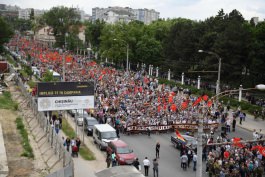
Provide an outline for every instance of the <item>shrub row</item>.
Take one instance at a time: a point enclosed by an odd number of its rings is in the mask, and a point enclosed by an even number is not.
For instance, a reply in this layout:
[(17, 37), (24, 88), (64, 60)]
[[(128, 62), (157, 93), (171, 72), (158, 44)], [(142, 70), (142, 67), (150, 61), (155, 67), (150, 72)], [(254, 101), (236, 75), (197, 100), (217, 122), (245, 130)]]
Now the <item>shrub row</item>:
[(240, 105), (242, 111), (243, 110), (249, 112), (250, 114), (254, 114), (254, 110), (255, 112), (256, 110), (260, 112), (261, 110), (262, 112), (262, 107), (260, 106), (254, 105), (245, 101), (243, 101), (239, 102), (239, 101), (233, 98), (225, 97), (224, 97), (219, 100), (223, 101), (226, 104), (230, 103), (228, 104), (233, 107), (239, 107)]
[(22, 139), (22, 143), (24, 151), (22, 151), (24, 152), (20, 155), (23, 156), (30, 158), (34, 158), (34, 156), (33, 151), (29, 142), (27, 130), (26, 130), (24, 125), (23, 122), (22, 118), (18, 117), (15, 122), (16, 122), (17, 128), (19, 131), (21, 135)]

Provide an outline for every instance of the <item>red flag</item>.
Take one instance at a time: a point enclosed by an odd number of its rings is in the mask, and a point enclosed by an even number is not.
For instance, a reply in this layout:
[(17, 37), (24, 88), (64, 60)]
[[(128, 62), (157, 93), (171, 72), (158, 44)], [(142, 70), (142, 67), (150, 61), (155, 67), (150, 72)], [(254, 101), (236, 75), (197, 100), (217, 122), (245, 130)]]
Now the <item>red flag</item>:
[(102, 80), (103, 76), (102, 74), (98, 79), (98, 81)]
[(188, 107), (189, 100), (185, 101), (181, 104), (181, 109), (184, 110)]
[(241, 139), (239, 138), (235, 138), (237, 137), (233, 138), (233, 146), (240, 147), (238, 148), (243, 148), (244, 146), (241, 142), (240, 144)]
[(139, 87), (139, 92), (143, 93), (141, 92), (143, 92), (143, 87)]
[(165, 111), (167, 107), (166, 103), (164, 103), (163, 108)]
[(173, 96), (169, 96), (168, 101), (169, 103), (173, 103)]
[(212, 101), (210, 100), (208, 100), (207, 105), (209, 107), (213, 106), (212, 105)]
[(164, 95), (162, 99), (164, 104), (166, 101)]
[(161, 107), (160, 104), (157, 108), (157, 111), (160, 112), (161, 111)]
[(262, 154), (265, 158), (265, 147), (261, 147), (259, 150), (260, 154)]
[(158, 98), (158, 103), (160, 103), (160, 95)]
[(230, 155), (231, 154), (227, 151), (224, 152), (224, 156), (227, 160), (228, 159)]
[(202, 97), (204, 101), (207, 101), (208, 100), (208, 96), (207, 95), (203, 95)]
[(134, 91), (135, 94), (139, 93), (138, 92), (138, 88), (139, 87), (135, 86)]
[(195, 106), (201, 102), (202, 97), (198, 97), (196, 101), (194, 101), (192, 106)]
[(259, 150), (259, 152), (261, 148), (262, 150), (262, 146), (258, 145), (257, 146), (253, 146), (251, 150), (253, 151), (254, 150)]
[(171, 107), (171, 111), (176, 112), (177, 109), (176, 104), (172, 104)]
[(72, 63), (72, 56), (66, 56), (65, 60), (67, 64), (68, 63)]

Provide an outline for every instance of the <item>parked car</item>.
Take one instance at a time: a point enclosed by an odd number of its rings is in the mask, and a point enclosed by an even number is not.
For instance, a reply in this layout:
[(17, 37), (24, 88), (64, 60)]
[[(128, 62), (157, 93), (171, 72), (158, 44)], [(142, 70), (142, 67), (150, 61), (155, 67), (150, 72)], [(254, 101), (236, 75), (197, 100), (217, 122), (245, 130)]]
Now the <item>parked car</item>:
[(93, 129), (94, 125), (99, 124), (99, 122), (93, 117), (85, 117), (84, 121), (85, 129), (86, 133), (87, 131), (87, 136), (91, 135), (92, 137), (93, 133)]
[(107, 124), (97, 124), (93, 126), (93, 139), (95, 144), (97, 144), (100, 150), (106, 150), (107, 146), (108, 148), (108, 143), (113, 140), (118, 140), (118, 139), (116, 131), (111, 125)]
[(84, 117), (89, 117), (89, 116), (86, 110), (78, 109), (72, 109), (74, 110), (69, 110), (67, 111), (74, 119), (76, 115), (78, 117), (84, 115)]
[(84, 121), (84, 117), (82, 116), (77, 116), (76, 119), (76, 123), (78, 126), (82, 126)]
[(183, 140), (176, 136), (171, 136), (171, 141), (175, 148), (180, 149), (180, 147), (184, 145), (188, 147), (189, 148), (195, 150), (193, 149), (197, 148), (197, 142), (196, 138), (193, 137), (188, 135), (183, 135), (181, 136), (185, 139)]
[(112, 154), (112, 152), (115, 152), (116, 157), (118, 165), (131, 165), (136, 158), (136, 156), (133, 152), (133, 150), (128, 147), (128, 146), (124, 141), (120, 140), (116, 140), (108, 142), (107, 153)]

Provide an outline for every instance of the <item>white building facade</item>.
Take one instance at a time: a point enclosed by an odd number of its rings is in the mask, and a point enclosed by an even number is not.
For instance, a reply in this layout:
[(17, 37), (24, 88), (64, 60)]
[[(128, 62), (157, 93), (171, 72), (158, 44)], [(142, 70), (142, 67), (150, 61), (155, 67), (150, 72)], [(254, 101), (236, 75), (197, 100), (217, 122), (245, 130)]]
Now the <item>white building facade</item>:
[(31, 9), (20, 9), (18, 12), (18, 17), (19, 19), (23, 19), (27, 20), (31, 18), (30, 17)]
[(151, 22), (159, 19), (159, 15), (160, 13), (152, 9), (151, 10), (147, 9), (133, 9), (128, 7), (122, 8), (124, 7), (117, 7), (99, 8), (97, 7), (92, 9), (92, 21), (98, 20), (103, 20), (108, 23), (112, 23), (121, 22), (129, 23), (130, 21), (137, 20), (141, 21), (145, 24), (150, 24)]

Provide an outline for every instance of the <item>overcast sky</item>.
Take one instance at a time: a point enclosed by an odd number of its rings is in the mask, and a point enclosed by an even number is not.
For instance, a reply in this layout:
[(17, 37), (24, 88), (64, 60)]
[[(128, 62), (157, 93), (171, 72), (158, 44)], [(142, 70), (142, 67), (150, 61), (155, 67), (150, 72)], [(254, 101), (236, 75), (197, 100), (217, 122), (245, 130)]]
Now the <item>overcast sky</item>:
[(265, 17), (265, 0), (0, 0), (0, 4), (17, 5), (22, 8), (49, 9), (52, 7), (61, 5), (69, 7), (78, 7), (83, 10), (88, 14), (92, 15), (92, 7), (101, 7), (105, 8), (109, 6), (116, 6), (136, 8), (143, 8), (154, 9), (159, 12), (161, 18), (176, 18), (180, 17), (185, 18), (196, 20), (203, 20), (211, 16), (215, 16), (222, 7), (225, 13), (230, 13), (233, 9), (237, 9), (243, 16), (247, 21), (252, 17), (258, 17), (262, 21)]

